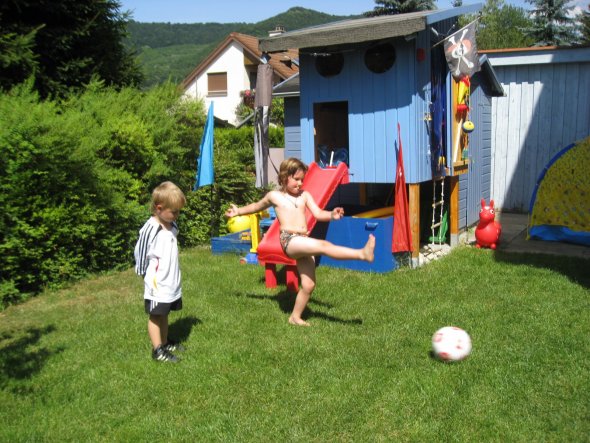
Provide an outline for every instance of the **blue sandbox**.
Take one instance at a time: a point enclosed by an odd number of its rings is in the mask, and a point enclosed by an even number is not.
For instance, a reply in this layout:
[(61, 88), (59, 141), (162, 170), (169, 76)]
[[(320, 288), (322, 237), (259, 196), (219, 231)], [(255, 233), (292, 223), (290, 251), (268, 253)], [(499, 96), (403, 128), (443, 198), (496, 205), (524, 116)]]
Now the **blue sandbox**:
[(230, 253), (235, 253), (244, 255), (251, 251), (251, 240), (242, 240), (241, 238), (244, 233), (250, 231), (248, 230), (217, 237), (211, 238), (211, 249), (213, 254)]
[(319, 258), (319, 265), (362, 271), (382, 273), (392, 271), (398, 267), (397, 263), (392, 253), (392, 239), (394, 216), (383, 218), (362, 218), (344, 217), (340, 220), (334, 221), (329, 223), (325, 239), (337, 245), (345, 246), (355, 248), (360, 248), (364, 246), (370, 233), (376, 237), (375, 258), (374, 263), (370, 263), (354, 260), (337, 260), (324, 256)]

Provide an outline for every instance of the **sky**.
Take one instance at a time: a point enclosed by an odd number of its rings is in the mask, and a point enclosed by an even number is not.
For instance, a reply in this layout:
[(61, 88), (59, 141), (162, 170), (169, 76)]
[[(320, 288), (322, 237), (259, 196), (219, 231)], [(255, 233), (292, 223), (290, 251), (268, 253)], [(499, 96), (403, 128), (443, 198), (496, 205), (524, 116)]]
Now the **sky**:
[[(237, 0), (119, 0), (122, 6), (122, 11), (131, 11), (133, 20), (140, 22), (200, 23), (212, 22), (217, 23), (256, 23), (284, 12), (293, 7), (298, 6), (333, 15), (358, 15), (375, 8), (375, 0)], [(506, 0), (506, 3), (530, 9), (531, 5), (524, 0)], [(434, 0), (439, 9), (450, 8), (453, 0)], [(588, 0), (572, 0), (571, 5), (585, 10), (588, 6)], [(485, 0), (464, 0), (463, 4), (485, 3)]]
[[(131, 11), (133, 20), (140, 22), (200, 23), (214, 22), (219, 23), (233, 23), (237, 22), (254, 23), (264, 20), (284, 12), (293, 7), (298, 6), (333, 15), (358, 15), (364, 12), (372, 10), (376, 5), (374, 0), (257, 0), (251, 1), (243, 0), (119, 0), (122, 5), (122, 11)], [(445, 9), (451, 7), (451, 0), (435, 0), (438, 9)], [(508, 0), (508, 3), (524, 7), (524, 0)], [(464, 0), (464, 4), (485, 3), (485, 0), (477, 1)], [(587, 3), (588, 0), (575, 0), (580, 3)]]

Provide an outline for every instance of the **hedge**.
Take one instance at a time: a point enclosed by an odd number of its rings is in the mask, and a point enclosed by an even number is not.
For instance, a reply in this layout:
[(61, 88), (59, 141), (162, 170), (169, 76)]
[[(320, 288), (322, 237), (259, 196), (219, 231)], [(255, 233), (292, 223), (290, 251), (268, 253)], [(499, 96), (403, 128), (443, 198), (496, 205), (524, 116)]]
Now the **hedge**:
[[(149, 216), (148, 204), (152, 188), (166, 179), (177, 183), (187, 194), (187, 206), (179, 218), (181, 245), (188, 246), (209, 243), (210, 237), (226, 233), (223, 211), (231, 201), (241, 205), (259, 197), (264, 190), (254, 188), (253, 128), (231, 129), (215, 129), (214, 156), (215, 184), (193, 191), (198, 150), (206, 115), (202, 101), (182, 100), (176, 85), (168, 84), (143, 92), (132, 88), (115, 91), (93, 82), (81, 96), (60, 102), (40, 99), (28, 84), (23, 84), (0, 96), (0, 200), (3, 210), (0, 216), (0, 306), (4, 307), (38, 293), (46, 287), (55, 287), (88, 274), (127, 267), (132, 264), (132, 252), (138, 230)], [(282, 146), (282, 130), (274, 127), (271, 131), (271, 145)]]

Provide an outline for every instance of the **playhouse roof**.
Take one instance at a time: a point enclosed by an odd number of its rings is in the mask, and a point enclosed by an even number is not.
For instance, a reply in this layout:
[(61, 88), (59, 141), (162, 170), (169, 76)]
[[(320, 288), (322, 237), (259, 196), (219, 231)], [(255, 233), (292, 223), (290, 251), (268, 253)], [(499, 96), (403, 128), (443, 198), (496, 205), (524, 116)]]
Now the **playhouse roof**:
[(482, 4), (476, 4), (447, 9), (415, 12), (411, 13), (345, 20), (288, 32), (272, 37), (264, 38), (259, 40), (259, 49), (264, 52), (276, 52), (283, 51), (289, 48), (302, 48), (325, 47), (346, 44), (354, 44), (409, 35), (424, 30), (428, 25), (464, 14), (474, 13), (481, 9)]

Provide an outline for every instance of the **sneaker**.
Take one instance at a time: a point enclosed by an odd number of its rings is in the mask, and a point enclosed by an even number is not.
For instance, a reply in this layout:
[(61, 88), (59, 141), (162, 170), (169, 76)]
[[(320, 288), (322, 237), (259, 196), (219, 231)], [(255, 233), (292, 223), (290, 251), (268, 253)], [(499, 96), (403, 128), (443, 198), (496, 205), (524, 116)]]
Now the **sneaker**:
[(152, 352), (152, 358), (157, 361), (177, 363), (179, 360), (176, 356), (169, 352), (164, 346), (160, 345)]
[(163, 346), (166, 351), (171, 352), (183, 352), (185, 351), (185, 347), (181, 344), (177, 342), (171, 340), (167, 340), (169, 341), (164, 345)]

